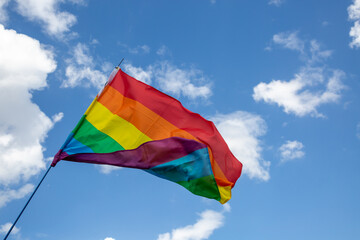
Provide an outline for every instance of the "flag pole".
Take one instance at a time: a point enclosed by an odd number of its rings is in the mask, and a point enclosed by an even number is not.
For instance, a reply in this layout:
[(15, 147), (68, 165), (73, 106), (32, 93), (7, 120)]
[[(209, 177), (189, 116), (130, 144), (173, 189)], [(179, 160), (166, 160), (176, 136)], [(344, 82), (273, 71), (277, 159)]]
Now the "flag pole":
[(20, 213), (13, 224), (12, 227), (11, 227), (3, 240), (6, 240), (15, 226), (17, 222), (26, 208), (29, 203), (38, 189), (41, 184), (52, 167), (51, 164), (50, 166), (39, 183), (30, 197)]
[(122, 59), (119, 64), (118, 64), (116, 68), (119, 68), (122, 63), (124, 60), (124, 58), (122, 58)]

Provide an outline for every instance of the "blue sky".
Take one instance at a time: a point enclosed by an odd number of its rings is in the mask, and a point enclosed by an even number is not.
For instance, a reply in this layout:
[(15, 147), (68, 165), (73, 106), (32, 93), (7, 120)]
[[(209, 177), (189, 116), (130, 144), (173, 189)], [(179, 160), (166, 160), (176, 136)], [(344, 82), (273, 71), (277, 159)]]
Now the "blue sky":
[(184, 188), (139, 170), (98, 166), (63, 161), (53, 168), (23, 215), (9, 239), (92, 239), (96, 240), (145, 239), (164, 240), (251, 239), (359, 239), (360, 235), (360, 174), (360, 96), (360, 0), (324, 0), (312, 1), (279, 0), (241, 1), (229, 0), (163, 1), (27, 0), (0, 0), (0, 175), (0, 237), (4, 236), (56, 153), (116, 65), (124, 58), (122, 69), (129, 74), (177, 98), (189, 109), (214, 121), (233, 153), (244, 165), (244, 170), (233, 191), (233, 198), (225, 205), (193, 195)]

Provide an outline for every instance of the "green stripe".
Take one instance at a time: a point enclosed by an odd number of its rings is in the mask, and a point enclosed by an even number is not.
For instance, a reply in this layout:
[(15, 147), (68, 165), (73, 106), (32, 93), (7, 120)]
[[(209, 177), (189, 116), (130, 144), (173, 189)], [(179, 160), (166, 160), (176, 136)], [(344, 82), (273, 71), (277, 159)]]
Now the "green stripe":
[(209, 175), (209, 176), (202, 177), (197, 179), (195, 179), (188, 181), (184, 181), (176, 182), (186, 188), (193, 193), (197, 195), (213, 199), (220, 201), (221, 197), (215, 180), (213, 175)]
[(84, 119), (85, 121), (86, 115), (85, 116), (84, 114), (78, 122), (74, 129), (72, 131), (73, 134), (75, 134), (83, 123)]
[(85, 119), (85, 114), (80, 122), (81, 122), (81, 125), (76, 127), (76, 132), (74, 136), (75, 139), (85, 145), (92, 149), (95, 153), (110, 153), (116, 151), (124, 150), (124, 148), (112, 138), (95, 128), (89, 121)]

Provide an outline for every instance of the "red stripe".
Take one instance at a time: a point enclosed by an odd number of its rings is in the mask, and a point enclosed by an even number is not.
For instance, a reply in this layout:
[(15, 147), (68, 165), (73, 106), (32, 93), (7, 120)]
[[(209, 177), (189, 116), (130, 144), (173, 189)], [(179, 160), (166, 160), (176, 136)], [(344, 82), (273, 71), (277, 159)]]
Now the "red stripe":
[(228, 180), (234, 184), (241, 174), (242, 165), (233, 155), (222, 137), (212, 122), (206, 120), (198, 114), (190, 111), (183, 107), (179, 101), (161, 92), (150, 86), (145, 84), (126, 74), (120, 69), (114, 78), (109, 84), (123, 95), (141, 103), (177, 127), (188, 132), (209, 146), (215, 160)]

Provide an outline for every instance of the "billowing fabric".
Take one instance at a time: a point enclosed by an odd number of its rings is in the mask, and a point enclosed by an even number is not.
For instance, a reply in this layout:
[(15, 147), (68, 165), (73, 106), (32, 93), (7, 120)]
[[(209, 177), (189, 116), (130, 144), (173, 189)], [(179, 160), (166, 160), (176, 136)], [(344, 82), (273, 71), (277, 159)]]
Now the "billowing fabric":
[(218, 200), (223, 204), (231, 198), (231, 190), (240, 176), (243, 165), (233, 156), (225, 142), (212, 122), (206, 120), (198, 114), (192, 112), (183, 107), (179, 101), (133, 78), (120, 69), (114, 72), (101, 93), (96, 97), (54, 158), (51, 166), (55, 166), (61, 160), (109, 165), (141, 169), (159, 177), (178, 183), (196, 195)]

